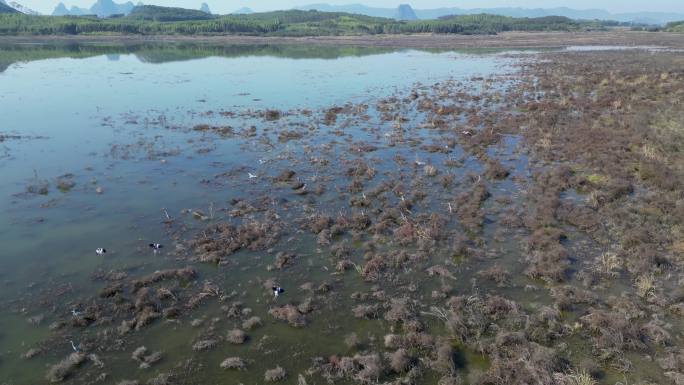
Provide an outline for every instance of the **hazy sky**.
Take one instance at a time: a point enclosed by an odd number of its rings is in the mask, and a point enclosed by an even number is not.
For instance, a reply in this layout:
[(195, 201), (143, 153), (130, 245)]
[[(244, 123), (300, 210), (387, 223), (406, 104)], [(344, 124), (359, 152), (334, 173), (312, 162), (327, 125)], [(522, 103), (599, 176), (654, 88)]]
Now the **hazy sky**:
[[(470, 8), (481, 7), (538, 7), (545, 8), (563, 6), (579, 9), (584, 8), (600, 8), (615, 12), (651, 11), (684, 13), (684, 0), (540, 0), (399, 0), (352, 0), (348, 1), (340, 0), (210, 0), (143, 0), (143, 3), (170, 6), (176, 6), (188, 8), (198, 8), (203, 1), (208, 3), (212, 11), (216, 13), (227, 13), (242, 7), (249, 7), (256, 11), (292, 8), (294, 6), (316, 3), (346, 4), (359, 3), (371, 6), (382, 7), (395, 7), (402, 2), (411, 4), (415, 8), (423, 9), (427, 8), (448, 7)], [(68, 7), (74, 5), (86, 8), (93, 4), (96, 0), (13, 0), (43, 13), (51, 13), (59, 1), (63, 1)], [(114, 0), (120, 3), (128, 0)], [(132, 0), (135, 4), (139, 0)]]

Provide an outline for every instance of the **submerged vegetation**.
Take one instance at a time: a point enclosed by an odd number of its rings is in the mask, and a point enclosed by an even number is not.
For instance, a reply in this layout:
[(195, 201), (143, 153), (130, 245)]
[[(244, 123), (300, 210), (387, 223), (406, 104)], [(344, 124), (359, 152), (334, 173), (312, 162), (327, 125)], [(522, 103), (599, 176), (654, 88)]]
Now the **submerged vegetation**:
[(128, 16), (102, 19), (92, 16), (31, 16), (20, 14), (0, 14), (0, 35), (37, 35), (122, 34), (158, 35), (163, 34), (192, 35), (231, 34), (273, 36), (298, 36), (343, 35), (423, 33), (493, 34), (506, 31), (575, 31), (603, 28), (600, 22), (576, 21), (563, 17), (517, 18), (492, 15), (462, 15), (427, 21), (401, 21), (353, 14), (311, 11), (280, 11), (240, 15), (214, 16), (199, 11), (153, 6), (136, 7)]
[[(70, 295), (71, 283), (61, 292), (58, 280), (24, 288), (31, 295), (8, 301), (6, 307), (35, 325), (47, 324), (48, 334), (35, 344), (20, 344), (24, 360), (49, 364), (41, 374), (49, 382), (178, 384), (232, 380), (243, 383), (422, 384), (526, 385), (679, 384), (684, 377), (684, 295), (679, 288), (684, 280), (684, 114), (679, 103), (684, 93), (684, 59), (680, 52), (630, 51), (550, 52), (518, 56), (511, 73), (446, 80), (310, 110), (268, 107), (192, 111), (177, 121), (154, 112), (102, 118), (105, 129), (140, 125), (156, 139), (166, 136), (182, 137), (183, 147), (172, 152), (135, 138), (148, 157), (117, 157), (116, 162), (154, 163), (159, 176), (171, 175), (191, 185), (192, 208), (149, 210), (169, 246), (138, 257), (146, 259), (140, 265), (115, 262), (111, 268), (93, 270), (89, 290)], [(38, 200), (50, 185), (65, 195), (90, 192), (76, 174), (63, 174), (55, 179), (31, 179), (30, 194), (19, 193), (14, 199)], [(220, 163), (206, 144), (232, 144), (239, 156)], [(186, 155), (194, 162), (211, 159), (197, 171), (179, 161)], [(156, 153), (176, 162), (168, 172)]]

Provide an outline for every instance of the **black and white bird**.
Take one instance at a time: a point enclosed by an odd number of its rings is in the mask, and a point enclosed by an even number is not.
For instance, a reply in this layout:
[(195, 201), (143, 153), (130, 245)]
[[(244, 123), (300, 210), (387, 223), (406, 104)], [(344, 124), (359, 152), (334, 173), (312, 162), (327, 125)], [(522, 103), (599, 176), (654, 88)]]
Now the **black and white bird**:
[(164, 245), (157, 243), (151, 243), (150, 242), (149, 247), (156, 251), (164, 247), (162, 246)]
[(73, 340), (70, 340), (71, 345), (73, 350), (74, 350), (74, 352), (78, 353), (79, 351), (78, 347), (74, 344)]
[(278, 286), (274, 286), (273, 288), (272, 286), (272, 290), (274, 294), (274, 298), (278, 298), (279, 295), (283, 293), (284, 293), (284, 289)]
[(106, 253), (106, 249), (102, 248), (98, 248), (95, 250), (96, 254), (100, 255), (104, 255)]

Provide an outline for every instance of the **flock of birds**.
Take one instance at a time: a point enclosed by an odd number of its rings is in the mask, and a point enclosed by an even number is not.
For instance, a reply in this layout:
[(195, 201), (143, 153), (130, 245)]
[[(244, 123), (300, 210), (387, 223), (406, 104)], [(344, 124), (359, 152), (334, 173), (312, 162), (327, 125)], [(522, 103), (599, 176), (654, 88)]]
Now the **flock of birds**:
[[(163, 248), (163, 245), (159, 243), (150, 243), (149, 246), (152, 249), (156, 252), (162, 248)], [(95, 251), (97, 255), (102, 255), (106, 254), (107, 250), (104, 248), (97, 248)]]

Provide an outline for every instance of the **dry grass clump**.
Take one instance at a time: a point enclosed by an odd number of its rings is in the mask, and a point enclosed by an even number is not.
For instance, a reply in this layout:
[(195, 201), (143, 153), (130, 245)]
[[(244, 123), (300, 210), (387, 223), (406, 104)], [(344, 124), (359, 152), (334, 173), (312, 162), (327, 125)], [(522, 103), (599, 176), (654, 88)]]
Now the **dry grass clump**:
[(359, 338), (356, 333), (351, 333), (347, 335), (346, 335), (344, 339), (344, 344), (350, 348), (358, 348), (361, 346), (361, 342)]
[(453, 338), (462, 343), (479, 341), (483, 335), (501, 330), (514, 330), (519, 329), (521, 324), (525, 323), (527, 318), (516, 303), (499, 296), (490, 296), (470, 295), (453, 297), (447, 300), (447, 308), (435, 308), (434, 315), (444, 321)]
[(75, 185), (76, 184), (74, 180), (73, 181), (74, 175), (72, 174), (66, 174), (57, 178), (56, 183), (56, 185), (57, 189), (64, 193), (69, 192)]
[(478, 276), (484, 279), (490, 280), (496, 283), (500, 287), (506, 287), (510, 279), (510, 273), (503, 268), (502, 266), (498, 265), (494, 265), (487, 269), (482, 270), (477, 273)]
[(431, 363), (431, 367), (438, 372), (445, 375), (450, 375), (455, 374), (457, 369), (456, 356), (456, 352), (448, 341), (443, 341), (438, 344), (436, 349), (434, 361)]
[(636, 293), (639, 297), (646, 298), (646, 297), (654, 294), (655, 290), (655, 276), (648, 274), (644, 274), (639, 276), (635, 279), (634, 285), (635, 287)]
[(263, 325), (263, 323), (260, 317), (254, 316), (242, 322), (242, 328), (249, 331), (257, 328)]
[(48, 195), (49, 191), (49, 186), (46, 182), (45, 184), (34, 184), (27, 186), (26, 191), (26, 192), (30, 194), (41, 195)]
[(404, 345), (405, 341), (403, 337), (401, 335), (393, 334), (388, 334), (384, 336), (384, 346), (389, 349), (395, 349), (399, 348)]
[(409, 298), (398, 298), (391, 300), (389, 310), (385, 312), (384, 317), (385, 320), (391, 323), (405, 323), (412, 319), (414, 315), (414, 313), (412, 309), (412, 305)]
[(264, 375), (264, 380), (267, 382), (278, 382), (284, 380), (287, 376), (287, 372), (282, 367), (278, 366), (276, 368), (272, 369), (266, 371)]
[(599, 355), (599, 359), (603, 361), (613, 361), (621, 359), (625, 351), (641, 351), (647, 348), (644, 342), (644, 334), (638, 323), (631, 319), (630, 315), (611, 312), (603, 310), (592, 310), (586, 315), (580, 318), (580, 321), (591, 335), (594, 346)]
[(197, 275), (196, 270), (190, 267), (185, 267), (187, 268), (162, 270), (132, 281), (132, 287), (134, 292), (144, 287), (146, 287), (159, 282), (171, 279), (176, 279), (180, 281), (192, 281)]
[(622, 264), (617, 254), (613, 252), (605, 252), (600, 255), (597, 258), (596, 264), (598, 268), (598, 272), (604, 276), (610, 278), (615, 278), (619, 276), (619, 271), (622, 267)]
[(268, 311), (270, 315), (279, 320), (288, 322), (291, 326), (296, 327), (302, 327), (306, 326), (307, 322), (305, 315), (301, 313), (299, 309), (293, 305), (289, 304), (279, 307), (272, 308)]
[(369, 354), (365, 355), (358, 355), (354, 356), (354, 361), (357, 367), (357, 371), (354, 377), (358, 381), (365, 383), (377, 383), (382, 375), (384, 368), (382, 360), (379, 354)]
[(247, 362), (244, 360), (238, 357), (230, 357), (225, 359), (225, 360), (221, 362), (220, 367), (224, 369), (241, 370), (241, 371), (247, 369)]
[(486, 165), (485, 174), (488, 178), (493, 179), (504, 179), (508, 177), (510, 173), (501, 163), (501, 162), (495, 159), (487, 159)]
[(587, 304), (594, 304), (597, 300), (596, 295), (589, 291), (580, 289), (573, 286), (566, 285), (566, 286), (555, 287), (551, 289), (551, 295), (554, 299), (556, 304), (559, 309), (564, 311), (573, 310), (574, 305)]
[(219, 341), (214, 339), (208, 339), (206, 340), (201, 340), (196, 342), (192, 345), (192, 349), (196, 351), (203, 351), (212, 349), (217, 346)]
[(479, 183), (474, 184), (470, 190), (462, 193), (457, 196), (455, 204), (453, 206), (457, 208), (456, 212), (461, 225), (469, 231), (475, 233), (479, 232), (480, 229), (484, 222), (484, 211), (480, 209), (484, 201), (488, 199), (490, 195), (483, 183), (477, 182)]
[(485, 348), (491, 360), (491, 365), (477, 382), (481, 384), (502, 385), (547, 384), (554, 384), (554, 374), (561, 371), (563, 367), (562, 360), (558, 357), (553, 349), (542, 346), (527, 340), (523, 333), (499, 332), (493, 343)]
[(378, 317), (379, 305), (375, 304), (371, 305), (365, 305), (361, 304), (356, 306), (352, 309), (352, 313), (355, 318), (368, 319), (373, 319)]
[(280, 119), (281, 117), (281, 112), (277, 110), (272, 110), (268, 109), (264, 111), (263, 111), (262, 115), (265, 120), (270, 121), (275, 121)]
[(71, 376), (82, 363), (86, 361), (86, 354), (80, 352), (76, 352), (71, 354), (57, 364), (50, 367), (46, 374), (46, 379), (52, 383), (61, 382), (65, 380)]
[(424, 168), (424, 172), (426, 176), (431, 177), (435, 177), (438, 173), (438, 171), (436, 167), (432, 165), (426, 165)]
[(556, 282), (562, 282), (566, 277), (566, 272), (568, 264), (568, 252), (560, 242), (565, 238), (565, 234), (561, 230), (551, 227), (544, 227), (538, 229), (529, 237), (527, 246), (528, 252), (527, 259), (530, 264), (525, 273), (530, 277), (536, 279), (543, 279)]
[(389, 364), (390, 368), (396, 373), (403, 373), (407, 371), (412, 364), (413, 359), (410, 355), (406, 349), (399, 349), (390, 355)]
[(147, 385), (173, 385), (177, 383), (176, 380), (176, 375), (168, 373), (160, 373), (160, 374), (153, 378), (147, 381)]
[(226, 339), (229, 343), (236, 344), (242, 344), (246, 342), (248, 337), (246, 333), (242, 330), (238, 329), (232, 329), (227, 335)]
[(568, 373), (557, 373), (553, 375), (557, 385), (598, 385), (598, 381), (597, 381), (587, 372), (583, 370), (576, 371), (572, 371)]
[(281, 230), (281, 225), (274, 215), (266, 215), (262, 221), (258, 221), (254, 220), (242, 223), (238, 227), (225, 223), (214, 224), (198, 234), (189, 246), (198, 254), (199, 261), (218, 263), (224, 258), (242, 249), (252, 250), (253, 251), (266, 249), (276, 243), (279, 238)]
[(162, 353), (159, 351), (148, 354), (148, 350), (145, 346), (141, 346), (135, 350), (132, 354), (131, 358), (136, 361), (140, 363), (140, 369), (145, 369), (151, 367), (151, 365), (156, 363), (162, 359)]

